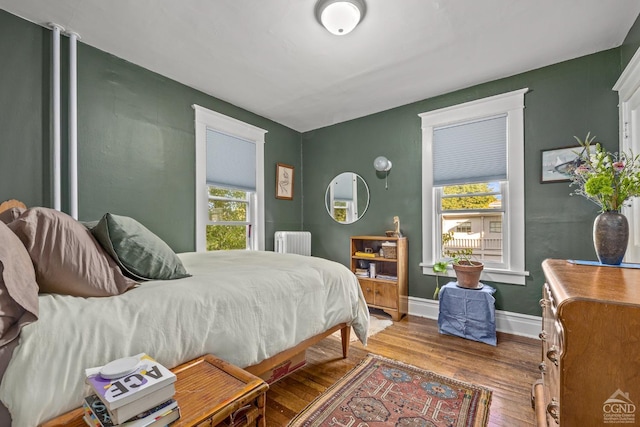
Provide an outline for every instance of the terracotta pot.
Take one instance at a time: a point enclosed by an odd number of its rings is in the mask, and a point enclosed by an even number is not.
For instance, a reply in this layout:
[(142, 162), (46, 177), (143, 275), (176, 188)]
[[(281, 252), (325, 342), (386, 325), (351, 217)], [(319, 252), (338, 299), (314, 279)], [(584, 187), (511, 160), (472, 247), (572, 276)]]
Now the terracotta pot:
[(615, 211), (607, 211), (598, 215), (594, 221), (593, 230), (593, 236), (594, 246), (598, 259), (602, 264), (613, 265), (619, 265), (624, 257), (627, 247), (629, 235), (629, 228), (627, 219), (624, 215)]
[(461, 261), (452, 265), (456, 275), (458, 286), (469, 289), (477, 289), (479, 286), (479, 281), (481, 273), (484, 267), (482, 263), (475, 261), (468, 262), (466, 261)]

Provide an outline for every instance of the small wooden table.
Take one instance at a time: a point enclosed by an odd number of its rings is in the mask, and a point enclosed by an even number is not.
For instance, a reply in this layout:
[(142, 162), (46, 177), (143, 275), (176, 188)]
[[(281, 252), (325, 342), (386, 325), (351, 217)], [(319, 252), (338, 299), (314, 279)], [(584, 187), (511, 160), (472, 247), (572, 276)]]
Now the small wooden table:
[[(170, 425), (174, 427), (235, 426), (252, 426), (265, 427), (265, 402), (268, 385), (261, 379), (237, 367), (210, 355), (206, 355), (172, 369), (177, 376), (175, 397), (181, 412), (181, 418)], [(86, 427), (81, 407), (45, 423), (42, 427), (66, 426), (73, 427)]]

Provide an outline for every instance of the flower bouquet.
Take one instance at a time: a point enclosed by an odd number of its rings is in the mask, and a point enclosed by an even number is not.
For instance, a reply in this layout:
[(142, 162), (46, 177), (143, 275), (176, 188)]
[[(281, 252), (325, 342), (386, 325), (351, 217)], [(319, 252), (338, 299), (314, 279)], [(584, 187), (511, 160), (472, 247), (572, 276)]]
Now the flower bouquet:
[(571, 186), (577, 187), (572, 194), (582, 196), (593, 202), (600, 207), (600, 212), (612, 211), (619, 212), (628, 202), (630, 198), (640, 195), (640, 163), (639, 156), (625, 153), (613, 153), (605, 151), (599, 142), (592, 145), (595, 138), (588, 133), (584, 141), (575, 136), (582, 149), (575, 163), (576, 167), (571, 177)]
[(593, 229), (593, 238), (595, 250), (600, 263), (610, 265), (619, 265), (624, 257), (628, 242), (629, 232), (628, 221), (620, 212), (623, 206), (628, 205), (631, 198), (640, 195), (640, 160), (638, 155), (623, 153), (613, 153), (605, 151), (599, 142), (592, 145), (595, 139), (588, 133), (584, 141), (575, 136), (582, 149), (574, 163), (575, 168), (571, 177), (571, 185), (577, 188), (570, 194), (583, 196), (599, 206), (601, 214), (595, 219)]

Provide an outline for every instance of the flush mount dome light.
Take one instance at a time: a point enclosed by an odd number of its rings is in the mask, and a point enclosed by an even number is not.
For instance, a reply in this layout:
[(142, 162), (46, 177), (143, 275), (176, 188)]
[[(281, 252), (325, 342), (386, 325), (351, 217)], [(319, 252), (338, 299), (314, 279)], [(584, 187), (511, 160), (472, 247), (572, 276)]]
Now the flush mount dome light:
[(316, 6), (316, 16), (319, 22), (330, 32), (335, 35), (344, 35), (349, 33), (357, 26), (364, 16), (365, 12), (365, 4), (363, 0), (319, 0)]

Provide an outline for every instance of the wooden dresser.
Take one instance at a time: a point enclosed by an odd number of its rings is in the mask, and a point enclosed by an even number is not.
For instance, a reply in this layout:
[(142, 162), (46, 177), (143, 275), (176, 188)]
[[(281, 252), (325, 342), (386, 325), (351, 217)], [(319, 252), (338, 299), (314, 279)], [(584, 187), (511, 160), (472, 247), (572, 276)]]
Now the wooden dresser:
[(541, 304), (543, 311), (543, 329), (540, 335), (542, 343), (541, 379), (532, 387), (532, 401), (535, 410), (537, 426), (617, 426), (640, 425), (640, 269), (586, 266), (572, 264), (564, 260), (549, 259), (542, 263), (546, 282), (544, 286)]

